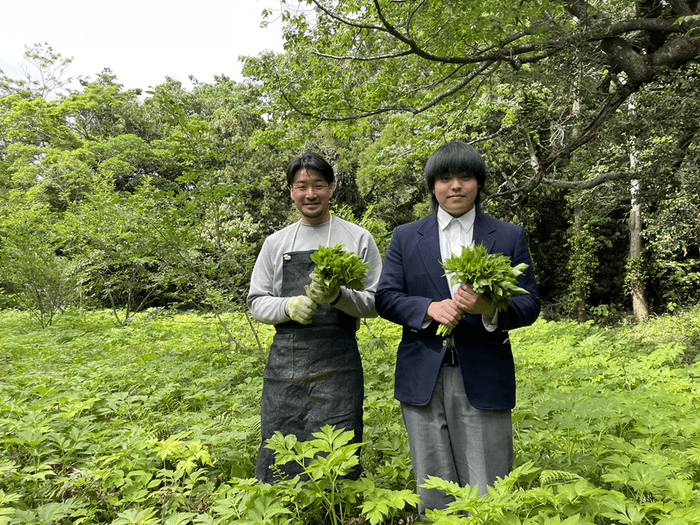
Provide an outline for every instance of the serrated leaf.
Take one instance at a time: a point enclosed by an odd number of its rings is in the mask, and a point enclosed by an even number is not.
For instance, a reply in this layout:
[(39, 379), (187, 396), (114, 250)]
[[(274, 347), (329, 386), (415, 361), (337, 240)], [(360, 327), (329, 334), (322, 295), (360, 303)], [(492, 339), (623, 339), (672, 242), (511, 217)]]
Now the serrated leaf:
[(367, 270), (372, 269), (361, 259), (354, 253), (345, 251), (341, 242), (332, 247), (327, 247), (321, 246), (311, 255), (311, 259), (316, 265), (314, 271), (322, 280), (325, 285), (330, 288), (335, 285), (345, 286), (346, 288), (360, 291), (364, 290), (364, 282)]
[[(517, 285), (517, 279), (529, 265), (520, 262), (516, 267), (511, 266), (511, 258), (505, 255), (498, 253), (489, 254), (484, 246), (473, 244), (469, 246), (463, 246), (460, 254), (453, 254), (440, 264), (446, 271), (445, 275), (451, 275), (450, 280), (451, 284), (469, 284), (478, 293), (485, 295), (497, 311), (505, 311), (511, 298), (516, 295), (530, 293)], [(451, 330), (447, 327), (441, 326), (437, 333), (441, 335), (449, 334)]]

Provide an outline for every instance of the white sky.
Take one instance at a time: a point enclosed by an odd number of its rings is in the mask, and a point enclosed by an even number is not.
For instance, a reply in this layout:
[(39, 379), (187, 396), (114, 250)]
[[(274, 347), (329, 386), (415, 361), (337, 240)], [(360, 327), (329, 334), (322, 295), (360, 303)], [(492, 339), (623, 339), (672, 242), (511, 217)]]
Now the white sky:
[(269, 20), (274, 21), (265, 29), (260, 28), (263, 8), (279, 11), (280, 0), (118, 0), (36, 0), (22, 1), (4, 0), (0, 25), (0, 69), (9, 77), (24, 78), (20, 67), (26, 47), (45, 42), (65, 58), (74, 57), (68, 73), (70, 77), (87, 76), (93, 79), (105, 68), (110, 68), (125, 89), (153, 87), (164, 82), (166, 76), (181, 81), (187, 90), (192, 86), (187, 77), (192, 75), (201, 82), (212, 83), (215, 75), (223, 74), (236, 80), (241, 80), (239, 55), (254, 56), (265, 50), (282, 51), (281, 25), (277, 11)]

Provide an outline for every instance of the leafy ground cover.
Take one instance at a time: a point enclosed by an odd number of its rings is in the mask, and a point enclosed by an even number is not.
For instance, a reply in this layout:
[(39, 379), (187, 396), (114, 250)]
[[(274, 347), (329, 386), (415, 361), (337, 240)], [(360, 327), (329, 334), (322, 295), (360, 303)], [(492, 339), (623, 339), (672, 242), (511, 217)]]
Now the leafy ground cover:
[[(242, 314), (226, 316), (228, 334), (212, 315), (154, 310), (118, 327), (110, 311), (68, 312), (55, 326), (39, 330), (25, 313), (0, 311), (0, 524), (99, 523), (125, 524), (314, 523), (412, 523), (415, 500), (408, 447), (397, 402), (392, 397), (394, 353), (400, 334), (398, 327), (377, 319), (363, 325), (359, 333), (366, 378), (365, 445), (359, 454), (367, 475), (355, 483), (340, 477), (358, 459), (343, 433), (328, 427), (310, 444), (279, 436), (272, 445), (282, 457), (305, 462), (310, 481), (260, 485), (251, 480), (259, 437), (259, 402), (266, 351), (272, 336), (272, 329), (257, 324), (259, 344)], [(631, 327), (607, 329), (587, 324), (538, 321), (534, 326), (513, 332), (519, 382), (518, 405), (514, 413), (516, 449), (515, 470), (486, 496), (435, 479), (428, 482), (455, 494), (452, 512), (435, 512), (435, 523), (453, 523), (467, 518), (473, 523), (586, 523), (675, 524), (700, 523), (700, 366), (696, 363), (700, 310)]]

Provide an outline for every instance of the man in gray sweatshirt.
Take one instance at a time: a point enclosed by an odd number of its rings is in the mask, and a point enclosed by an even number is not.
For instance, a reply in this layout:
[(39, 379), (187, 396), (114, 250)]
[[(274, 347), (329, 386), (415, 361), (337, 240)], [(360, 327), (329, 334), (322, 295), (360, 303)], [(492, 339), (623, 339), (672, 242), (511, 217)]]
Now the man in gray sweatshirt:
[[(290, 161), (286, 172), (290, 195), (301, 216), (299, 221), (269, 236), (264, 243), (253, 270), (247, 303), (253, 317), (260, 322), (275, 325), (276, 330), (265, 369), (261, 407), (261, 428), (262, 440), (257, 459), (255, 475), (260, 481), (272, 483), (282, 475), (295, 476), (302, 468), (292, 462), (274, 467), (273, 451), (264, 446), (275, 431), (295, 435), (300, 442), (313, 439), (312, 434), (327, 424), (355, 432), (353, 443), (362, 441), (362, 408), (364, 393), (363, 371), (355, 334), (361, 317), (375, 317), (374, 295), (382, 268), (381, 258), (373, 237), (367, 230), (330, 214), (329, 203), (333, 193), (334, 173), (331, 165), (315, 153), (307, 153)], [(343, 287), (328, 288), (310, 276), (315, 266), (309, 256), (321, 246), (333, 246), (342, 242), (345, 250), (356, 253), (371, 269), (367, 272), (363, 291), (350, 290)], [(357, 479), (362, 468), (356, 468), (348, 477)]]

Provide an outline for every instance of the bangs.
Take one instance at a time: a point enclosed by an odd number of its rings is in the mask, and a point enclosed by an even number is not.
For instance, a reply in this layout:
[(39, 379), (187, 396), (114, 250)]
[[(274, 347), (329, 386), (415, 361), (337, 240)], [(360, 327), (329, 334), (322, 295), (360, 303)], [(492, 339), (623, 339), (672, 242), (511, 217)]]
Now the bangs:
[(453, 142), (440, 147), (431, 156), (426, 164), (425, 171), (425, 180), (429, 190), (433, 190), (435, 178), (440, 175), (449, 174), (467, 173), (475, 177), (481, 186), (485, 181), (485, 164), (481, 156), (476, 149), (472, 146), (463, 142)]
[(446, 174), (452, 175), (466, 173), (476, 179), (479, 187), (475, 202), (478, 216), (482, 213), (480, 205), (481, 191), (486, 182), (486, 165), (478, 151), (472, 146), (464, 142), (456, 141), (444, 145), (435, 150), (426, 163), (424, 174), (426, 187), (431, 196), (431, 209), (435, 214), (440, 206), (433, 192), (436, 177)]

